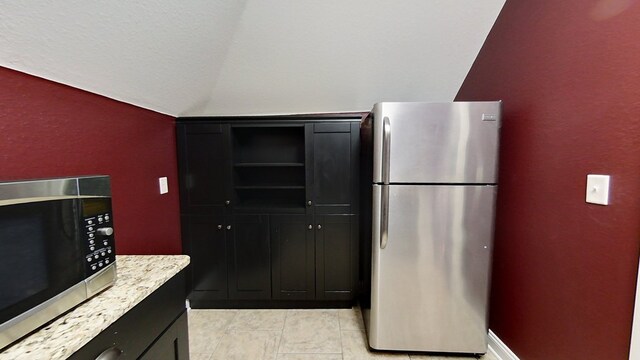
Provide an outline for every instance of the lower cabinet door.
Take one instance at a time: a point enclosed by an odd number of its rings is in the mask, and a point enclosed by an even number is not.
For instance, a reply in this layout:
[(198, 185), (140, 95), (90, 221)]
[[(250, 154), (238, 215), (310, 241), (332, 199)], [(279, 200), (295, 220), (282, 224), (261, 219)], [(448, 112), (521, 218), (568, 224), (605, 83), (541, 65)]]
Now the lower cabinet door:
[(357, 250), (355, 242), (357, 238), (357, 217), (353, 215), (316, 215), (314, 228), (315, 234), (316, 278), (316, 299), (321, 300), (351, 300), (354, 296), (354, 289), (357, 279)]
[(190, 287), (192, 291), (188, 298), (195, 300), (202, 299), (228, 299), (227, 282), (227, 255), (226, 228), (224, 216), (189, 215), (183, 217), (183, 232), (185, 252), (191, 257), (192, 278)]
[(272, 297), (276, 299), (297, 300), (311, 300), (315, 298), (315, 280), (314, 235), (312, 217), (305, 215), (271, 215), (271, 224), (272, 264)]
[(189, 349), (187, 317), (187, 312), (185, 311), (145, 352), (138, 360), (189, 360)]
[(228, 268), (229, 273), (228, 280), (229, 298), (241, 300), (256, 299), (269, 299), (271, 295), (271, 263), (268, 215), (235, 215), (227, 230), (228, 256), (229, 263)]

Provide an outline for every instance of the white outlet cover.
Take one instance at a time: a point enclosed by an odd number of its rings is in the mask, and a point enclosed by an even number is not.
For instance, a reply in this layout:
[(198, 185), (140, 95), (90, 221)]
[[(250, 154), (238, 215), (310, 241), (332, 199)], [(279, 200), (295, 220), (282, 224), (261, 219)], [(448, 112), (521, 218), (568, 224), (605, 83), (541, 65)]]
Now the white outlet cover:
[(160, 194), (164, 194), (168, 193), (168, 182), (167, 177), (160, 177), (159, 180), (159, 188)]
[(586, 195), (586, 202), (595, 204), (604, 205), (609, 205), (609, 198), (610, 176), (606, 175), (588, 174), (587, 176)]

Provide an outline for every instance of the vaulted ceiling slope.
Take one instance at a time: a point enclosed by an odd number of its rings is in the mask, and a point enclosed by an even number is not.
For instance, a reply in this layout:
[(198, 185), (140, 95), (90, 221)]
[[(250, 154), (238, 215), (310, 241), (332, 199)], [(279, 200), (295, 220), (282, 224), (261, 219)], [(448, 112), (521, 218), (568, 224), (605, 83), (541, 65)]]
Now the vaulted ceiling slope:
[(3, 2), (0, 6), (0, 65), (170, 115), (232, 115), (367, 110), (378, 101), (449, 101), (454, 98), (505, 1), (431, 0), (378, 1), (364, 0), (204, 0), (113, 1), (81, 0), (51, 1), (49, 0)]

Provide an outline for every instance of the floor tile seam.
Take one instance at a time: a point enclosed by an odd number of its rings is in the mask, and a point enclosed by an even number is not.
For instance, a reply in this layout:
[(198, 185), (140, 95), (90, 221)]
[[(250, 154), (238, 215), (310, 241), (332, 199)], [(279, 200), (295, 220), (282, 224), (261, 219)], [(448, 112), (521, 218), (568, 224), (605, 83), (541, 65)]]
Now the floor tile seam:
[(258, 329), (230, 329), (230, 331), (225, 333), (228, 333), (232, 332), (241, 333), (256, 332), (273, 333), (278, 333), (281, 331), (279, 330)]
[(224, 330), (223, 330), (225, 334), (227, 334), (229, 330), (231, 325), (234, 321), (238, 315), (238, 310), (232, 310), (233, 314), (233, 316), (227, 323)]
[(331, 355), (340, 355), (343, 353), (341, 352), (322, 353), (316, 352), (292, 352), (288, 353), (279, 353), (277, 354), (288, 355)]
[(214, 348), (213, 352), (212, 352), (209, 360), (212, 360), (213, 358), (213, 356), (218, 349), (218, 348), (223, 341), (227, 335), (229, 335), (226, 330), (222, 332), (224, 333), (223, 334), (218, 341)]
[(298, 352), (279, 352), (276, 354), (281, 355), (336, 355), (343, 354), (343, 352), (338, 353), (336, 352), (321, 352), (317, 351), (305, 352), (296, 351)]
[(343, 336), (343, 330), (340, 331), (340, 336), (341, 346), (342, 356), (343, 360), (344, 360), (345, 352), (345, 346)]
[(288, 309), (285, 314), (285, 318), (283, 324), (282, 331), (281, 329), (281, 334), (279, 339), (278, 344), (276, 351), (276, 359), (278, 354), (280, 353), (280, 348), (282, 344), (282, 340), (284, 336), (284, 330), (286, 327), (287, 320), (291, 311), (293, 310), (289, 309)]

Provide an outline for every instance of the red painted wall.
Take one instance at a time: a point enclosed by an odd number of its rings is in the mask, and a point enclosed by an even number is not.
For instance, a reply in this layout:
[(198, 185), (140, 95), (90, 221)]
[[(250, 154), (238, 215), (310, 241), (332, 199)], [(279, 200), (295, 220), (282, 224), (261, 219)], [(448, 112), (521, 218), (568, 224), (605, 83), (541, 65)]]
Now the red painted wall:
[[(0, 67), (0, 181), (5, 180), (100, 174), (111, 175), (117, 254), (177, 254), (181, 252), (174, 118), (8, 69)], [(158, 178), (162, 176), (168, 176), (170, 192), (165, 195), (158, 195)]]
[[(640, 224), (640, 3), (630, 0), (608, 0), (522, 1), (508, 0), (457, 96), (457, 100), (504, 99), (504, 122), (502, 130), (501, 164), (491, 308), (490, 327), (522, 359), (628, 359), (639, 248)], [(591, 173), (612, 175), (611, 206), (585, 204), (586, 176)]]

